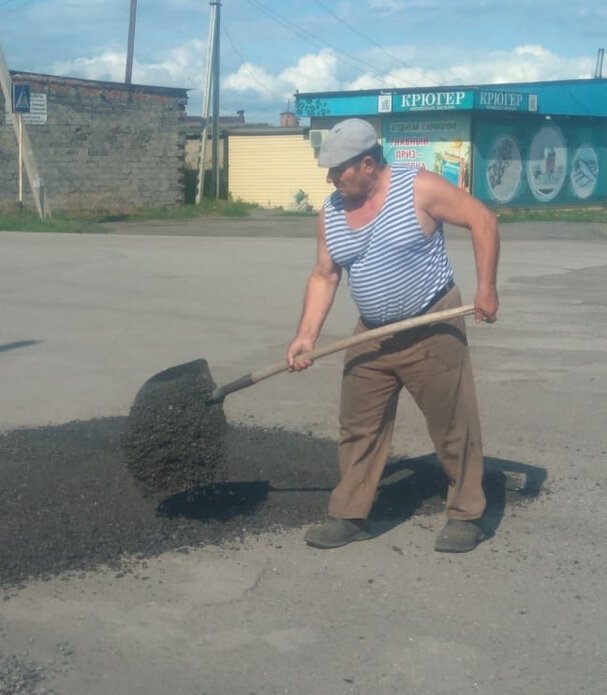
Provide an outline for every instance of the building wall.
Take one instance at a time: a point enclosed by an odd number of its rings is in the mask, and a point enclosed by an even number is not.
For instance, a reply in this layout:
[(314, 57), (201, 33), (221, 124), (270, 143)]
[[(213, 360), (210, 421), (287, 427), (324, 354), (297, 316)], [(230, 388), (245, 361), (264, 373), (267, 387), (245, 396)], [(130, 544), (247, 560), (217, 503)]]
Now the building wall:
[(514, 119), (497, 114), (492, 118), (478, 118), (475, 127), (475, 140), (473, 164), (474, 176), (473, 194), (490, 205), (530, 206), (551, 205), (582, 205), (603, 204), (607, 198), (607, 125), (604, 119), (554, 117), (548, 120), (542, 117), (521, 115)]
[[(26, 127), (45, 188), (45, 196), (52, 211), (106, 211), (115, 212), (138, 208), (178, 205), (184, 201), (183, 177), (185, 142), (183, 124), (187, 94), (186, 90), (132, 86), (20, 73), (13, 73), (13, 82), (29, 83), (33, 95), (46, 94), (46, 117)], [(5, 208), (17, 199), (17, 145), (14, 130), (9, 119), (0, 120), (0, 206)], [(33, 208), (33, 201), (25, 181), (25, 205)], [(5, 106), (0, 93), (0, 114), (4, 115)]]
[[(198, 172), (199, 167), (200, 149), (200, 137), (188, 136), (185, 142), (185, 165), (186, 169)], [(212, 140), (208, 138), (205, 150), (205, 169), (212, 169)], [(223, 136), (221, 136), (218, 146), (218, 164), (221, 169), (224, 165), (224, 147)]]
[(326, 197), (334, 189), (325, 181), (326, 171), (318, 167), (314, 148), (303, 134), (241, 135), (230, 133), (228, 151), (229, 171), (229, 191), (233, 198), (271, 208), (297, 209), (301, 190), (307, 197), (307, 202), (315, 211), (320, 209)]

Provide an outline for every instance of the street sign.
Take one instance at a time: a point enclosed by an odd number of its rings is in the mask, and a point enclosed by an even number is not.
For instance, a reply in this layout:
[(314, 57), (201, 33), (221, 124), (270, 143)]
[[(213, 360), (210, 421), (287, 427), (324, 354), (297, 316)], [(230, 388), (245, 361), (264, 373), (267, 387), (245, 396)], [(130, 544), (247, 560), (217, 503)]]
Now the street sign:
[[(27, 126), (34, 126), (47, 125), (48, 120), (47, 105), (47, 94), (45, 93), (32, 91), (30, 95), (30, 112), (21, 114), (23, 120), (23, 124)], [(4, 123), (10, 126), (12, 123), (13, 114), (10, 110), (5, 113)]]
[(30, 85), (22, 84), (12, 84), (12, 109), (14, 113), (29, 113), (31, 102)]

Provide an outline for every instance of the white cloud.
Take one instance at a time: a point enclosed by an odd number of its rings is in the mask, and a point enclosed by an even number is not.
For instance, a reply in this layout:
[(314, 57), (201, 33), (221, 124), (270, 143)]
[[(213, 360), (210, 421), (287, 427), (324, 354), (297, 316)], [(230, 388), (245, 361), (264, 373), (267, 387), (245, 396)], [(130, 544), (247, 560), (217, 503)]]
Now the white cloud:
[(443, 72), (445, 82), (468, 83), (482, 82), (493, 83), (537, 81), (588, 77), (592, 76), (593, 62), (591, 58), (583, 57), (568, 57), (560, 56), (538, 45), (521, 45), (509, 51), (492, 52), (483, 57), (456, 65)]
[(303, 56), (294, 67), (281, 71), (280, 78), (291, 84), (292, 90), (297, 89), (301, 91), (331, 91), (339, 88), (339, 82), (335, 74), (337, 70), (338, 62), (332, 50), (323, 50), (316, 55), (310, 54)]
[(420, 67), (408, 67), (406, 68), (398, 68), (390, 71), (381, 77), (374, 76), (367, 74), (360, 75), (355, 79), (344, 86), (344, 89), (351, 90), (374, 89), (384, 88), (388, 85), (397, 88), (403, 88), (421, 86), (432, 86), (440, 84), (440, 76), (434, 71), (426, 70)]
[(272, 75), (262, 68), (249, 63), (243, 63), (236, 72), (230, 74), (222, 80), (222, 86), (223, 90), (239, 92), (254, 92), (266, 97), (282, 97), (281, 91), (284, 89), (284, 85), (280, 83), (279, 77)]
[[(378, 78), (367, 74), (362, 74), (342, 88), (349, 89), (370, 89), (382, 87), (388, 82), (396, 85), (400, 88), (483, 83), (528, 82), (550, 80), (587, 78), (592, 76), (594, 68), (594, 59), (586, 57), (568, 57), (560, 56), (539, 45), (522, 45), (514, 48), (510, 51), (497, 51), (473, 57), (466, 60), (449, 64), (439, 58), (440, 66), (426, 69), (422, 67), (398, 68), (387, 72), (383, 77), (385, 81), (383, 85)], [(415, 56), (409, 62), (416, 63)]]
[(124, 52), (107, 50), (96, 56), (89, 58), (79, 58), (67, 61), (58, 61), (53, 63), (50, 68), (50, 72), (55, 75), (79, 77), (85, 79), (120, 82), (124, 80), (126, 60), (126, 55)]
[[(132, 79), (134, 83), (179, 87), (197, 87), (203, 83), (204, 41), (194, 39), (169, 50), (158, 62), (144, 63), (134, 60)], [(57, 61), (52, 64), (51, 69), (52, 74), (74, 76), (88, 79), (120, 82), (124, 80), (126, 61), (126, 51), (109, 50), (89, 58), (79, 58), (68, 61)]]
[(337, 60), (334, 53), (329, 50), (323, 50), (316, 54), (308, 54), (300, 58), (294, 66), (285, 69), (273, 75), (262, 68), (248, 63), (244, 64), (235, 72), (225, 77), (222, 81), (222, 89), (227, 90), (232, 90), (240, 92), (253, 92), (263, 95), (282, 99), (291, 97), (296, 90), (304, 91), (328, 91), (340, 88), (340, 83), (336, 77), (337, 65)]

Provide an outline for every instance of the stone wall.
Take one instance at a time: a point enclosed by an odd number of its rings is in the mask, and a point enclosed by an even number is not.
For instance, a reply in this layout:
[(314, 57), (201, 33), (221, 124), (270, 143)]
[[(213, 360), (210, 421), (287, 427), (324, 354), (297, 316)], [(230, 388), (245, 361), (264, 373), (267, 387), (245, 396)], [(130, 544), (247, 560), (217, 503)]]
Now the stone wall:
[[(52, 211), (86, 212), (91, 211), (122, 212), (138, 208), (178, 205), (184, 202), (185, 116), (187, 93), (184, 89), (150, 87), (12, 72), (13, 83), (29, 83), (33, 95), (46, 94), (46, 115), (37, 113), (37, 122), (26, 126), (44, 186), (46, 199)], [(5, 209), (15, 204), (18, 188), (18, 162), (16, 137), (10, 118), (4, 118), (5, 104), (0, 92), (0, 207)], [(24, 204), (29, 208), (35, 208), (29, 187), (24, 177)]]

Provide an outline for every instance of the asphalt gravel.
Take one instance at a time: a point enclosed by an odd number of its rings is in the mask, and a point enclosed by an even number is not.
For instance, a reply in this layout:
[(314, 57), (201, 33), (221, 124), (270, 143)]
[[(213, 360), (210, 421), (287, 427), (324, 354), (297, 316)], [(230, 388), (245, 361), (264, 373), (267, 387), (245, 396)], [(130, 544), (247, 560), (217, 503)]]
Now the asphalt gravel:
[[(169, 550), (182, 549), (208, 544), (239, 543), (245, 533), (303, 526), (323, 519), (329, 494), (337, 481), (336, 442), (278, 428), (227, 425), (222, 480), (174, 494), (145, 492), (131, 474), (122, 444), (129, 418), (116, 417), (71, 422), (60, 426), (16, 430), (0, 435), (0, 546), (4, 555), (0, 564), (0, 582), (7, 591), (31, 579), (106, 567), (117, 573), (136, 571), (143, 560)], [(379, 533), (412, 517), (437, 513), (443, 508), (446, 483), (433, 455), (414, 459), (395, 459), (389, 464), (371, 516)], [(542, 470), (499, 459), (488, 459), (485, 486), (489, 502), (487, 518), (491, 533), (499, 523), (506, 503), (518, 504), (539, 494), (545, 474)]]
[(166, 369), (147, 380), (138, 393), (130, 410), (123, 438), (123, 445), (129, 471), (146, 492), (180, 492), (215, 482), (220, 475), (224, 458), (224, 438), (226, 427), (226, 419), (220, 404), (212, 405), (206, 404), (215, 387), (206, 359), (199, 359)]

